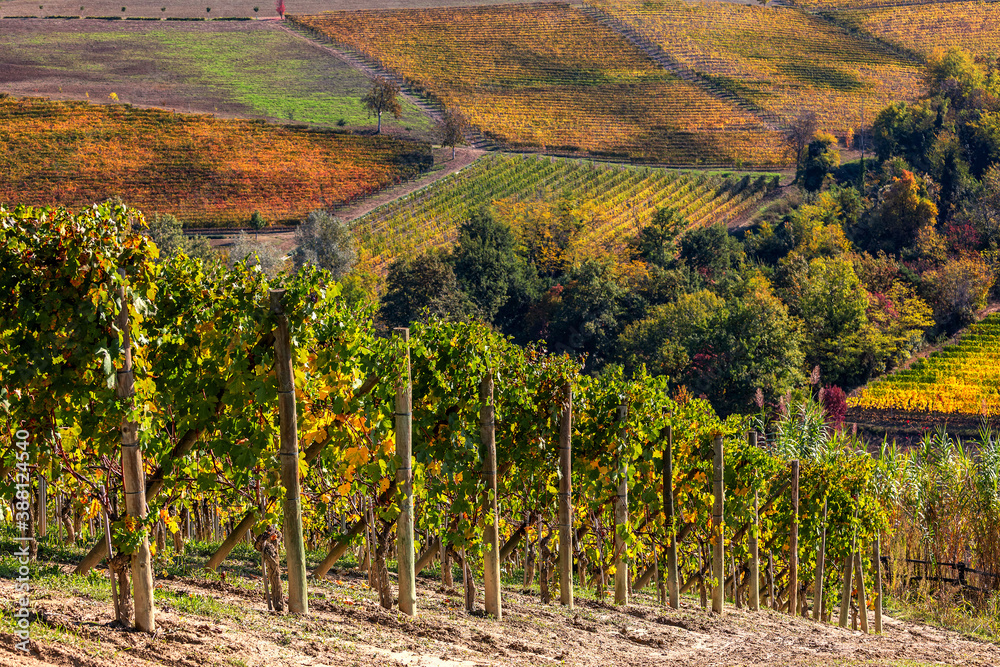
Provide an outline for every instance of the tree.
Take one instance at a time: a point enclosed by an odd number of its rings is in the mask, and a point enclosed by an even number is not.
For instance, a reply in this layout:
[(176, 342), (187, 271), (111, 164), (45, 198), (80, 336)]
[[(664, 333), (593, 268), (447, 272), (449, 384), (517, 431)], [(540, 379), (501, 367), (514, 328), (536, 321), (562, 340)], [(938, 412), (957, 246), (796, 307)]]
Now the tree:
[(254, 240), (241, 231), (228, 252), (230, 267), (242, 262), (252, 267), (257, 267), (269, 276), (274, 276), (281, 268), (283, 259), (272, 245)]
[(710, 284), (718, 282), (742, 263), (744, 252), (741, 244), (729, 234), (725, 225), (720, 223), (711, 226), (689, 230), (680, 240), (679, 257), (685, 264), (698, 273)]
[(808, 273), (798, 307), (805, 324), (805, 353), (807, 366), (819, 365), (825, 378), (837, 384), (850, 384), (863, 373), (861, 359), (864, 353), (862, 333), (868, 324), (867, 310), (869, 305), (867, 293), (856, 273), (852, 261), (843, 257), (828, 258), (820, 257), (809, 262)]
[(446, 109), (438, 130), (439, 135), (443, 146), (450, 146), (452, 149), (452, 160), (454, 160), (456, 155), (455, 149), (456, 145), (465, 143), (465, 131), (468, 126), (468, 122), (464, 115), (456, 109)]
[(297, 228), (295, 234), (296, 247), (292, 255), (297, 270), (308, 263), (330, 271), (339, 280), (350, 271), (356, 260), (356, 254), (354, 237), (347, 223), (323, 210), (317, 210), (309, 213), (305, 219)]
[(400, 87), (395, 83), (383, 77), (376, 77), (369, 91), (362, 99), (362, 103), (369, 112), (369, 115), (376, 115), (378, 120), (377, 127), (377, 134), (381, 133), (382, 114), (386, 112), (391, 113), (398, 120), (402, 115), (402, 106), (399, 99)]
[(962, 107), (975, 90), (984, 88), (987, 82), (986, 73), (970, 53), (958, 47), (951, 47), (947, 52), (940, 50), (933, 53), (928, 62), (925, 78), (928, 90), (933, 94), (939, 94), (949, 98), (958, 109)]
[(418, 320), (426, 320), (435, 316), (447, 319), (464, 320), (468, 315), (471, 306), (458, 284), (451, 264), (437, 253), (426, 253), (411, 260), (397, 259), (389, 267), (386, 280), (386, 290), (381, 302), (380, 315), (388, 327), (405, 327)]
[(168, 214), (155, 214), (145, 233), (157, 246), (160, 252), (159, 260), (164, 261), (178, 253), (182, 252), (190, 257), (200, 258), (210, 265), (219, 261), (218, 253), (214, 251), (204, 236), (184, 236), (182, 222), (172, 215)]
[(869, 241), (889, 252), (896, 252), (913, 244), (920, 229), (928, 225), (933, 225), (938, 217), (938, 209), (923, 191), (922, 185), (910, 171), (904, 170), (899, 177), (893, 177), (892, 181), (881, 194), (881, 199), (869, 228)]
[(252, 214), (249, 221), (249, 226), (255, 230), (255, 241), (258, 237), (259, 231), (267, 226), (267, 221), (260, 212), (255, 210)]
[(668, 376), (675, 379), (680, 378), (691, 363), (691, 355), (703, 347), (712, 322), (716, 315), (726, 304), (722, 298), (707, 290), (680, 295), (676, 301), (654, 307), (645, 318), (627, 326), (619, 340), (626, 368), (631, 371), (644, 364), (651, 373)]
[(679, 235), (690, 226), (689, 221), (676, 209), (668, 207), (657, 210), (652, 219), (640, 232), (636, 240), (636, 255), (648, 263), (664, 268), (668, 267), (674, 260), (676, 253), (676, 241)]
[(809, 143), (804, 157), (800, 162), (796, 177), (802, 184), (805, 189), (814, 192), (820, 190), (827, 178), (840, 164), (840, 156), (836, 148), (837, 140), (832, 135), (820, 132), (816, 134), (814, 139)]
[(787, 133), (788, 141), (795, 153), (796, 165), (797, 169), (801, 164), (805, 148), (813, 138), (817, 131), (818, 127), (818, 117), (815, 111), (810, 110), (802, 113), (793, 121)]
[(156, 245), (160, 251), (161, 259), (171, 256), (185, 248), (185, 240), (182, 223), (175, 216), (168, 214), (155, 214), (149, 224), (146, 233)]
[(285, 4), (284, 0), (276, 0), (276, 12), (278, 13), (279, 17), (284, 18), (285, 10)]
[(995, 276), (986, 263), (978, 256), (970, 256), (951, 260), (940, 269), (924, 273), (923, 279), (931, 298), (936, 320), (948, 328), (956, 328), (974, 321), (978, 310), (986, 306), (987, 298), (995, 280)]
[(614, 273), (614, 264), (589, 258), (570, 270), (557, 307), (549, 324), (549, 342), (555, 349), (588, 354), (587, 366), (592, 370), (602, 367), (606, 362), (619, 356), (617, 340), (627, 323), (635, 318), (630, 316), (630, 299), (637, 297), (618, 282)]
[(460, 286), (476, 307), (483, 319), (492, 322), (500, 310), (519, 289), (519, 285), (527, 280), (527, 267), (516, 251), (516, 241), (508, 225), (499, 220), (488, 210), (482, 209), (473, 213), (460, 225), (458, 242), (453, 252), (453, 265), (456, 278)]

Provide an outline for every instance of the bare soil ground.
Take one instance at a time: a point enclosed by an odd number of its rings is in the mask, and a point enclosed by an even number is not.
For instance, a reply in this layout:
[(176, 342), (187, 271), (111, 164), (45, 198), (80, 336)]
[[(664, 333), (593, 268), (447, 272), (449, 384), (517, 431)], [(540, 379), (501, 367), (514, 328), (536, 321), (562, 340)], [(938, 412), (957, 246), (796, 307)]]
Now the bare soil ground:
[[(48, 587), (41, 585), (36, 590), (30, 655), (15, 650), (8, 624), (0, 634), (0, 666), (71, 665), (81, 667), (159, 665), (172, 667), (193, 666), (429, 665), (451, 667), (560, 664), (584, 667), (651, 667), (655, 665), (879, 665), (907, 667), (936, 664), (983, 666), (1000, 664), (1000, 646), (968, 640), (952, 632), (886, 618), (884, 634), (880, 637), (766, 611), (754, 613), (729, 609), (722, 617), (707, 613), (686, 599), (678, 611), (662, 608), (647, 594), (623, 609), (591, 600), (580, 600), (575, 611), (540, 603), (537, 595), (504, 591), (504, 621), (464, 612), (458, 591), (442, 591), (434, 579), (418, 577), (418, 617), (414, 619), (381, 608), (359, 572), (333, 570), (330, 580), (311, 584), (310, 615), (304, 618), (269, 613), (263, 605), (259, 580), (239, 579), (239, 585), (196, 577), (158, 580), (158, 631), (153, 637), (121, 628), (109, 621), (113, 614), (110, 601), (94, 599), (70, 586)], [(8, 599), (13, 599), (13, 582), (2, 581), (0, 591)]]

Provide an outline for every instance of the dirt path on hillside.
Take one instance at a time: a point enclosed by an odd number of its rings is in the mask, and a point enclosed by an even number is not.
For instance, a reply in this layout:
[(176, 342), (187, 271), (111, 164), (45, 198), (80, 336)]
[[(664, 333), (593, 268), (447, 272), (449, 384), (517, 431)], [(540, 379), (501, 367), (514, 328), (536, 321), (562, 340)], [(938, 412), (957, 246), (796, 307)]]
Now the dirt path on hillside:
[(363, 216), (378, 207), (412, 193), (429, 185), (436, 181), (455, 173), (468, 166), (487, 151), (472, 148), (456, 147), (455, 160), (451, 160), (451, 148), (446, 148), (436, 152), (435, 158), (436, 166), (435, 170), (428, 173), (417, 179), (411, 180), (396, 186), (384, 189), (360, 202), (350, 204), (337, 210), (335, 214), (346, 220), (353, 220)]
[[(312, 583), (309, 618), (277, 615), (264, 610), (258, 580), (230, 578), (230, 583), (181, 577), (156, 582), (168, 598), (159, 602), (156, 637), (120, 629), (107, 622), (112, 615), (111, 603), (72, 593), (72, 583), (61, 586), (71, 592), (41, 588), (34, 592), (35, 612), (31, 655), (15, 652), (11, 633), (0, 633), (0, 666), (72, 665), (82, 667), (155, 665), (169, 667), (220, 665), (262, 667), (337, 665), (429, 665), (453, 667), (562, 664), (583, 667), (649, 667), (664, 665), (908, 665), (929, 663), (977, 666), (1000, 665), (1000, 646), (975, 642), (936, 628), (886, 619), (884, 636), (873, 636), (768, 611), (754, 613), (730, 609), (720, 618), (684, 601), (680, 610), (662, 609), (646, 594), (624, 609), (591, 600), (580, 600), (575, 611), (538, 603), (538, 596), (504, 591), (504, 622), (465, 613), (457, 590), (442, 592), (434, 579), (418, 578), (418, 617), (414, 619), (380, 608), (358, 572), (333, 572), (331, 581)], [(13, 582), (2, 581), (0, 591), (12, 600)]]

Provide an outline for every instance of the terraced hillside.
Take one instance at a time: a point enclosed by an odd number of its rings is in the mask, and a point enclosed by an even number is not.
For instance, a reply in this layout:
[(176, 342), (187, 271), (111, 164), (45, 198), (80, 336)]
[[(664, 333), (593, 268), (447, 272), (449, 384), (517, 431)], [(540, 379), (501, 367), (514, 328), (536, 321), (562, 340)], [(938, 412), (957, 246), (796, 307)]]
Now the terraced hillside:
[(667, 71), (616, 32), (564, 3), (548, 3), (477, 8), (342, 12), (292, 17), (293, 21), (382, 66), (449, 107), (458, 107), (478, 129), (511, 148), (629, 158), (653, 163), (774, 165), (788, 163), (784, 140), (754, 115)]
[(259, 121), (234, 121), (119, 105), (107, 105), (0, 97), (0, 200), (8, 204), (59, 205), (76, 208), (117, 196), (147, 213), (171, 213), (196, 226), (246, 224), (253, 211), (258, 210), (271, 222), (298, 219), (312, 209), (347, 202), (398, 181), (429, 165), (431, 158), (427, 147), (386, 137), (363, 137), (269, 125)]
[[(14, 95), (101, 101), (108, 101), (112, 92), (123, 102), (183, 111), (361, 130), (374, 129), (374, 123), (360, 101), (370, 85), (369, 78), (346, 62), (269, 21), (190, 21), (0, 20), (0, 91)], [(431, 122), (421, 110), (403, 99), (403, 117), (398, 120), (390, 116), (384, 119), (383, 130), (409, 138), (430, 139)]]
[(960, 47), (978, 56), (989, 58), (1000, 58), (1000, 3), (990, 2), (942, 2), (937, 3), (895, 7), (862, 11), (845, 12), (840, 16), (874, 36), (889, 43), (928, 54), (955, 46)]
[(959, 342), (916, 362), (909, 368), (892, 374), (870, 384), (849, 400), (849, 405), (854, 408), (884, 411), (931, 412), (963, 415), (1000, 414), (1000, 315), (990, 315), (964, 332)]
[(410, 257), (431, 248), (448, 246), (455, 241), (457, 227), (474, 209), (492, 205), (502, 218), (517, 225), (537, 216), (551, 215), (561, 210), (584, 222), (572, 250), (580, 256), (623, 254), (628, 243), (661, 207), (674, 207), (684, 214), (693, 226), (732, 220), (749, 210), (772, 189), (777, 178), (772, 174), (712, 174), (641, 167), (616, 166), (579, 160), (492, 153), (461, 172), (378, 209), (354, 222), (353, 228), (360, 245), (360, 260), (372, 270), (382, 273), (395, 257)]
[(595, 7), (630, 26), (664, 52), (682, 68), (693, 70), (711, 83), (757, 105), (764, 113), (776, 116), (779, 123), (786, 124), (808, 109), (818, 113), (822, 129), (841, 135), (862, 125), (862, 110), (867, 110), (869, 123), (871, 115), (891, 101), (915, 99), (921, 92), (920, 64), (903, 57), (874, 42), (855, 37), (843, 29), (808, 13), (784, 7), (765, 7), (719, 2), (692, 3), (681, 0), (594, 0)]

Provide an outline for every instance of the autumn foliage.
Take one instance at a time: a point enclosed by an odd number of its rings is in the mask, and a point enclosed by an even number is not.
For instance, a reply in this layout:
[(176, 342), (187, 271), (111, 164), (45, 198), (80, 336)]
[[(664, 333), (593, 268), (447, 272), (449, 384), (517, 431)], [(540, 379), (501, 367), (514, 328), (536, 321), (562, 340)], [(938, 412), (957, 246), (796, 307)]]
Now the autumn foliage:
[(514, 148), (623, 157), (660, 163), (689, 164), (695, 163), (773, 165), (787, 162), (780, 137), (751, 113), (675, 76), (610, 28), (563, 2), (485, 7), (379, 11), (329, 12), (315, 16), (290, 16), (293, 21), (382, 66), (451, 109), (458, 109), (473, 125), (499, 143)]
[(270, 125), (257, 121), (227, 120), (119, 105), (109, 106), (0, 97), (0, 200), (13, 204), (49, 204), (76, 208), (117, 196), (149, 213), (169, 213), (195, 226), (245, 225), (255, 210), (271, 221), (295, 221), (314, 209), (345, 203), (395, 183), (418, 170), (429, 158), (424, 147), (385, 137), (360, 137)]

